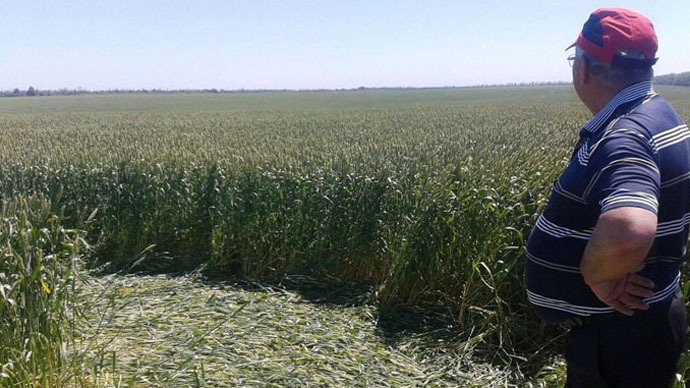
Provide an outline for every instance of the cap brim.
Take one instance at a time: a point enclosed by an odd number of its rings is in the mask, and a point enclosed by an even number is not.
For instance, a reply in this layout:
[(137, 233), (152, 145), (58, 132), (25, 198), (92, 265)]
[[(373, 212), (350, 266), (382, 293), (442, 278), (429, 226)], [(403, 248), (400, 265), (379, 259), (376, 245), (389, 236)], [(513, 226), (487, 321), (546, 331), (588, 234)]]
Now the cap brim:
[(566, 51), (576, 46), (576, 42), (567, 47), (564, 51)]

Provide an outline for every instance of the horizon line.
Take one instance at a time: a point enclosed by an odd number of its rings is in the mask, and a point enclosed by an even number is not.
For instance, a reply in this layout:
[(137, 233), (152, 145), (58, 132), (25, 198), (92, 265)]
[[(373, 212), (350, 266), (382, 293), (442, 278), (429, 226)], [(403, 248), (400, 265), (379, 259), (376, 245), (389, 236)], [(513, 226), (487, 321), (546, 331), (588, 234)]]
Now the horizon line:
[[(465, 85), (423, 86), (367, 86), (335, 88), (238, 88), (234, 89), (216, 88), (162, 88), (158, 87), (152, 88), (119, 88), (97, 89), (86, 89), (81, 87), (71, 88), (64, 87), (56, 89), (38, 89), (31, 85), (26, 89), (20, 89), (16, 87), (12, 89), (0, 89), (0, 97), (50, 96), (90, 94), (125, 94), (129, 93), (146, 94), (191, 94), (195, 93), (204, 94), (226, 94), (296, 92), (340, 92), (374, 90), (428, 90), (488, 88), (510, 87), (561, 86), (572, 85), (572, 81), (564, 81), (540, 81), (497, 83), (490, 84), (485, 83)], [(690, 73), (690, 72), (671, 73), (654, 76), (654, 81), (659, 78), (666, 78)]]
[(48, 93), (51, 95), (67, 94), (65, 95), (85, 94), (128, 93), (126, 92), (139, 93), (197, 93), (220, 94), (245, 93), (282, 92), (327, 92), (350, 91), (377, 90), (414, 90), (437, 89), (469, 89), (476, 88), (509, 87), (550, 86), (560, 86), (571, 85), (573, 81), (533, 81), (525, 82), (485, 84), (433, 86), (363, 86), (347, 88), (239, 88), (235, 89), (213, 88), (122, 88), (96, 89), (87, 89), (79, 87), (75, 88), (42, 89), (36, 88), (30, 85), (27, 89), (21, 89), (17, 88), (0, 90), (0, 95), (4, 97), (13, 95), (13, 92), (18, 91), (24, 95), (28, 90), (32, 89), (38, 95), (42, 93)]

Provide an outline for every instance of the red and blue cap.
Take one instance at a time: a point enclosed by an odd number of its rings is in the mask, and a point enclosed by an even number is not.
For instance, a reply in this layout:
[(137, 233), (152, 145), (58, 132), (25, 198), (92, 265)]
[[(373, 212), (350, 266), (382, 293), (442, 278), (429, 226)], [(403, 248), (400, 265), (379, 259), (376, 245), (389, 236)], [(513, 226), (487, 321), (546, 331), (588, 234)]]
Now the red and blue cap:
[[(575, 43), (568, 48), (576, 46), (583, 50), (592, 57), (603, 62), (624, 67), (644, 68), (653, 66), (657, 61), (655, 57), (658, 46), (657, 38), (651, 21), (643, 15), (623, 8), (602, 8), (593, 12), (585, 24)], [(643, 55), (633, 56), (628, 54), (633, 50)]]

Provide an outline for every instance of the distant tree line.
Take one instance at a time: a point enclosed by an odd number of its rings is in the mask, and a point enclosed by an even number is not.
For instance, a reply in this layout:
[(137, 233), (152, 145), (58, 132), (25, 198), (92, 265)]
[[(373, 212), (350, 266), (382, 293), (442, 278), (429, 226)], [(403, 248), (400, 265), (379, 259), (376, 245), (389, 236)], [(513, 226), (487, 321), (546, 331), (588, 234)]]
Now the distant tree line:
[(11, 91), (0, 91), (0, 97), (11, 97), (34, 96), (38, 95), (36, 89), (32, 86), (31, 86), (26, 90), (21, 90), (17, 88)]
[[(350, 89), (236, 89), (232, 90), (211, 88), (210, 89), (113, 89), (92, 91), (79, 88), (75, 89), (39, 90), (31, 86), (25, 90), (17, 88), (12, 90), (0, 91), (0, 97), (21, 97), (44, 96), (88, 95), (123, 94), (226, 94), (249, 93), (286, 92), (321, 92), (344, 91), (385, 90), (444, 89), (482, 88), (487, 87), (519, 87), (542, 86), (555, 86), (572, 84), (569, 82), (557, 81), (555, 82), (530, 82), (495, 84), (482, 84), (469, 86), (425, 87), (377, 87), (371, 88), (362, 86)], [(690, 86), (690, 72), (683, 72), (656, 76), (654, 80), (656, 84)]]
[(568, 82), (530, 82), (526, 83), (486, 84), (467, 86), (423, 87), (367, 87), (361, 86), (356, 88), (318, 89), (235, 89), (231, 90), (225, 89), (116, 89), (101, 90), (71, 89), (64, 88), (56, 90), (39, 90), (31, 86), (26, 90), (21, 90), (17, 88), (11, 91), (0, 91), (0, 97), (17, 97), (50, 96), (91, 95), (132, 94), (231, 94), (254, 93), (299, 92), (322, 92), (345, 91), (390, 90), (409, 90), (432, 89), (457, 89), (493, 87), (547, 86), (568, 85)]
[(688, 72), (667, 74), (665, 75), (656, 76), (654, 80), (656, 84), (672, 85), (683, 86), (690, 86), (690, 71)]
[(21, 97), (44, 96), (57, 96), (80, 95), (87, 95), (91, 94), (95, 95), (112, 94), (191, 94), (206, 93), (210, 94), (223, 93), (233, 93), (244, 92), (244, 90), (202, 89), (169, 90), (165, 89), (119, 89), (97, 90), (93, 91), (79, 88), (75, 89), (69, 89), (65, 88), (54, 90), (39, 90), (31, 86), (25, 90), (17, 88), (10, 90), (0, 91), (0, 97)]

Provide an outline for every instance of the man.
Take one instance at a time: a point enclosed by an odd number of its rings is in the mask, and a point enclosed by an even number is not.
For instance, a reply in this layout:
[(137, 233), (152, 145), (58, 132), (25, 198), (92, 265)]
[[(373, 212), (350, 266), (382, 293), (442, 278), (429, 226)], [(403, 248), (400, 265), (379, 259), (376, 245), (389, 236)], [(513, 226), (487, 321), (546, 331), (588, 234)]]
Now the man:
[(594, 117), (584, 126), (569, 165), (555, 183), (549, 202), (536, 224), (527, 243), (526, 280), (528, 299), (542, 319), (570, 328), (566, 339), (567, 387), (668, 387), (673, 379), (677, 361), (684, 343), (686, 313), (679, 285), (679, 267), (686, 250), (690, 217), (690, 131), (673, 109), (652, 87), (652, 66), (656, 61), (657, 39), (651, 22), (643, 15), (624, 9), (608, 8), (593, 12), (574, 44), (576, 52), (571, 56), (573, 83), (578, 96)]

